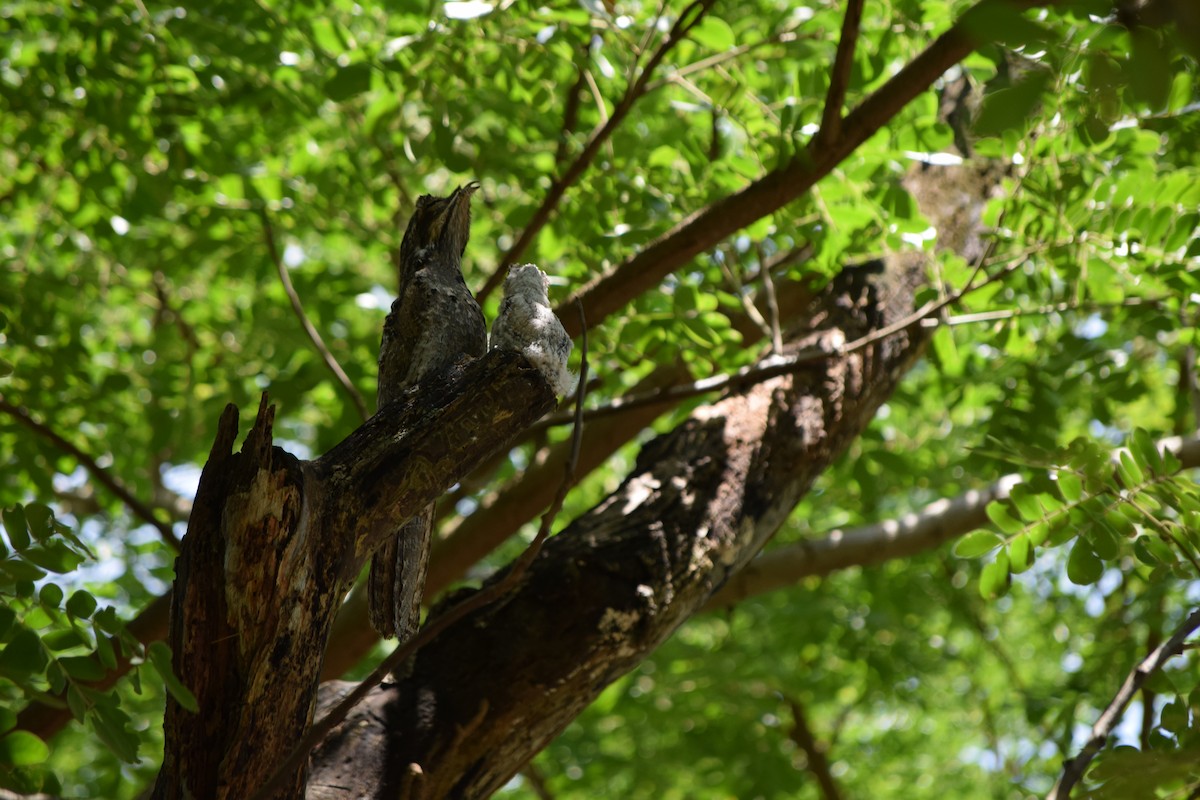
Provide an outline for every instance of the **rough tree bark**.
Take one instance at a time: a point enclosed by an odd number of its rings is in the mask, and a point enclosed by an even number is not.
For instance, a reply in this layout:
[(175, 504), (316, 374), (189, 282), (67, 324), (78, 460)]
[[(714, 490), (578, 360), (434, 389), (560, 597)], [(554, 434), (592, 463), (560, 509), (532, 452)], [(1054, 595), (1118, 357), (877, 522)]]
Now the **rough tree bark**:
[[(179, 676), (198, 698), (199, 713), (187, 712), (172, 699), (166, 706), (164, 763), (153, 795), (157, 798), (246, 798), (259, 788), (311, 723), (322, 659), (335, 611), (373, 549), (402, 522), (434, 500), (469, 470), (554, 406), (555, 399), (544, 379), (520, 354), (494, 351), (436, 382), (426, 382), (384, 408), (328, 453), (315, 461), (303, 461), (272, 445), (273, 408), (264, 400), (240, 453), (231, 452), (237, 432), (237, 408), (227, 406), (203, 472), (184, 544), (176, 566), (169, 639)], [(306, 775), (300, 768), (275, 798), (303, 796)]]
[(760, 550), (816, 478), (865, 427), (919, 353), (926, 337), (919, 325), (903, 328), (851, 353), (841, 352), (843, 344), (882, 331), (912, 311), (913, 292), (922, 275), (918, 257), (896, 257), (845, 271), (811, 304), (802, 327), (790, 333), (784, 354), (814, 350), (829, 354), (795, 373), (750, 386), (696, 412), (678, 428), (644, 446), (635, 469), (618, 490), (550, 540), (512, 594), (456, 623), (419, 651), (412, 674), (400, 684), (384, 686), (373, 693), (315, 754), (308, 797), (485, 797), (500, 787), (610, 683), (644, 658)]

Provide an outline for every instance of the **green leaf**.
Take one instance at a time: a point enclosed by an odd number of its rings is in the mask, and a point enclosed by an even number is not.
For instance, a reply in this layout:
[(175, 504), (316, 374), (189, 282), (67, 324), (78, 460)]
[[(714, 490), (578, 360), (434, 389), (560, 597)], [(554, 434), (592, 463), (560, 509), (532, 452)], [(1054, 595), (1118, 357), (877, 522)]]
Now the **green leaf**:
[(960, 353), (954, 340), (952, 329), (947, 325), (936, 330), (932, 338), (932, 346), (941, 372), (948, 377), (960, 377), (963, 373), (965, 360)]
[(75, 684), (68, 686), (66, 695), (68, 707), (70, 709), (73, 716), (77, 721), (84, 721), (89, 708), (89, 704), (86, 700), (81, 690)]
[(68, 675), (55, 659), (48, 663), (45, 674), (45, 676), (50, 687), (51, 692), (57, 694), (63, 692), (67, 684)]
[(1189, 726), (1189, 716), (1187, 706), (1182, 702), (1176, 700), (1162, 707), (1160, 722), (1162, 728), (1172, 733), (1181, 733), (1187, 730)]
[(169, 648), (163, 641), (157, 641), (148, 645), (147, 654), (151, 664), (163, 680), (166, 687), (172, 696), (183, 708), (194, 713), (198, 710), (198, 705), (194, 694), (178, 680), (173, 671), (171, 663), (171, 653)]
[(1128, 451), (1122, 450), (1119, 455), (1117, 470), (1119, 476), (1127, 489), (1133, 489), (1141, 485), (1144, 481), (1144, 475), (1139, 467)]
[(73, 571), (84, 561), (84, 557), (59, 540), (53, 540), (40, 544), (32, 545), (24, 554), (28, 560), (39, 567), (56, 574), (65, 574)]
[(21, 628), (0, 652), (0, 673), (18, 679), (39, 673), (45, 668), (47, 661), (40, 639), (33, 631)]
[(34, 541), (43, 542), (53, 534), (53, 523), (54, 519), (52, 511), (46, 505), (38, 503), (30, 503), (23, 508), (31, 535)]
[(39, 592), (39, 601), (42, 605), (52, 609), (57, 609), (63, 600), (64, 594), (62, 588), (53, 583), (48, 583), (43, 585)]
[(106, 672), (100, 663), (95, 659), (89, 656), (76, 656), (56, 659), (62, 668), (72, 679), (86, 681), (99, 681), (105, 677)]
[(1029, 535), (1023, 533), (1015, 537), (1009, 546), (1010, 570), (1015, 574), (1023, 573), (1032, 565), (1034, 558), (1034, 549)]
[(1024, 535), (1028, 536), (1032, 546), (1041, 546), (1046, 542), (1052, 529), (1050, 524), (1045, 521), (1040, 521), (1031, 525)]
[(1097, 516), (1086, 538), (1096, 556), (1103, 560), (1113, 560), (1117, 558), (1120, 552), (1120, 534), (1109, 524), (1104, 516)]
[(992, 501), (986, 508), (987, 515), (997, 527), (1006, 533), (1013, 534), (1021, 531), (1024, 527), (1022, 523), (1011, 516), (1005, 503), (1001, 501)]
[(88, 714), (88, 718), (97, 734), (115, 756), (126, 763), (135, 763), (139, 759), (137, 754), (139, 742), (137, 735), (132, 731), (129, 717), (115, 703), (115, 698), (112, 703), (97, 703)]
[(43, 763), (49, 756), (49, 748), (39, 737), (27, 731), (14, 731), (0, 738), (0, 765), (5, 765), (19, 767)]
[(1173, 548), (1156, 535), (1146, 535), (1138, 538), (1135, 542), (1135, 552), (1143, 562), (1152, 565), (1160, 564), (1171, 565), (1177, 563), (1178, 557)]
[(112, 644), (106, 635), (96, 629), (96, 646), (95, 651), (101, 662), (108, 670), (116, 669), (118, 665), (118, 661)]
[(981, 595), (986, 598), (995, 598), (1007, 593), (1010, 584), (1009, 559), (1006, 550), (1001, 550), (993, 561), (985, 565), (981, 573), (979, 586)]
[(83, 646), (86, 644), (79, 632), (71, 628), (65, 628), (56, 631), (52, 631), (44, 635), (42, 640), (45, 647), (53, 651), (61, 651)]
[(1051, 32), (1013, 7), (1006, 5), (978, 4), (963, 19), (963, 24), (980, 43), (993, 42), (1001, 42), (1014, 49), (1022, 46), (1051, 41), (1055, 38)]
[(1130, 446), (1130, 450), (1136, 462), (1145, 470), (1153, 475), (1163, 475), (1165, 471), (1165, 464), (1161, 453), (1155, 441), (1145, 429), (1138, 427), (1134, 432)]
[(1056, 480), (1060, 492), (1067, 503), (1078, 503), (1082, 497), (1082, 491), (1083, 487), (1082, 482), (1075, 473), (1064, 469), (1057, 471)]
[[(11, 559), (0, 561), (0, 571), (17, 582), (30, 582), (30, 594), (32, 590), (32, 582), (39, 581), (46, 576), (46, 571), (27, 561), (19, 561)], [(29, 596), (23, 591), (17, 591), (21, 596)]]
[[(120, 635), (124, 630), (124, 625), (118, 617), (114, 608), (110, 606), (107, 606), (94, 613), (93, 621), (101, 630), (110, 635)], [(79, 616), (89, 616), (87, 613)], [(92, 597), (92, 604), (96, 600)]]
[(1043, 93), (1050, 78), (1050, 73), (1043, 70), (1033, 70), (1010, 88), (997, 90), (985, 96), (981, 110), (974, 126), (976, 134), (981, 137), (998, 136), (1008, 131), (1024, 130), (1040, 104)]
[(1041, 519), (1043, 515), (1041, 506), (1037, 498), (1037, 494), (1024, 484), (1019, 484), (1013, 488), (1009, 499), (1016, 508), (1022, 520), (1029, 522)]
[(1067, 576), (1074, 583), (1078, 585), (1090, 585), (1098, 581), (1104, 571), (1103, 563), (1092, 551), (1087, 542), (1082, 539), (1077, 539), (1070, 552), (1067, 567)]
[(1003, 543), (1003, 538), (994, 532), (981, 529), (968, 534), (958, 540), (953, 550), (954, 554), (960, 558), (975, 558), (990, 552)]
[(1170, 56), (1170, 48), (1166, 47), (1159, 33), (1145, 26), (1139, 26), (1131, 32), (1132, 48), (1129, 65), (1126, 71), (1134, 96), (1153, 110), (1162, 109), (1166, 104), (1171, 91), (1172, 75)]
[(19, 552), (24, 550), (30, 545), (30, 538), (28, 526), (23, 506), (17, 505), (2, 511), (2, 518), (9, 541), (13, 548)]
[(715, 51), (724, 51), (733, 47), (735, 43), (735, 37), (730, 25), (716, 16), (709, 15), (698, 25), (690, 31), (689, 37), (703, 46)]
[(325, 95), (334, 102), (343, 102), (369, 90), (371, 81), (371, 68), (369, 64), (363, 63), (355, 63), (339, 69), (333, 77), (328, 80), (324, 86)]
[(88, 592), (84, 590), (77, 590), (71, 595), (66, 604), (66, 609), (69, 614), (76, 618), (85, 619), (89, 618), (96, 609), (97, 603), (94, 597)]
[(4, 733), (12, 729), (17, 723), (17, 714), (12, 710), (0, 705), (0, 734)]

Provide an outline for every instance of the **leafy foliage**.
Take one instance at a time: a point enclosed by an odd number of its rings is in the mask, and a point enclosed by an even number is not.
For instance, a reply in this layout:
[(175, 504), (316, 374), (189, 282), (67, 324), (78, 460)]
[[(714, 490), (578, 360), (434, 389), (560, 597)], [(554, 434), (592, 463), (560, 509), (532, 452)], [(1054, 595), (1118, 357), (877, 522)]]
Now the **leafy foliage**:
[[(975, 260), (946, 250), (935, 257), (928, 300), (975, 287), (943, 310), (930, 352), (847, 456), (801, 504), (777, 539), (781, 545), (887, 519), (988, 485), (1015, 464), (1023, 481), (987, 511), (991, 523), (944, 550), (817, 579), (693, 620), (637, 671), (615, 685), (534, 763), (556, 797), (818, 797), (810, 761), (792, 727), (805, 714), (848, 796), (1020, 796), (1044, 792), (1131, 665), (1193, 608), (1200, 557), (1200, 504), (1193, 473), (1155, 441), (1197, 429), (1196, 301), (1200, 286), (1200, 146), (1194, 25), (1181, 0), (1147, 4), (1160, 18), (1127, 20), (1105, 1), (1077, 0), (1023, 15), (1004, 10), (979, 19), (980, 46), (959, 71), (983, 95), (968, 124), (945, 121), (934, 92), (921, 95), (807, 195), (756, 222), (599, 324), (592, 334), (593, 403), (608, 403), (666, 365), (698, 378), (755, 363), (771, 333), (769, 314), (748, 324), (746, 306), (772, 293), (763, 275), (816, 287), (846, 265), (891, 251), (935, 246), (905, 177), (969, 140), (968, 163), (995, 160), (1004, 186), (979, 212), (990, 234)], [(60, 444), (20, 418), (19, 410), (59, 435), (182, 534), (188, 497), (224, 404), (252, 405), (265, 388), (279, 405), (276, 430), (300, 456), (323, 452), (362, 420), (294, 316), (277, 271), (286, 269), (307, 314), (359, 393), (372, 396), (378, 332), (395, 279), (392, 257), (414, 198), (475, 177), (484, 183), (468, 256), (468, 284), (481, 287), (535, 215), (553, 179), (566, 173), (612, 114), (683, 4), (434, 4), (419, 10), (358, 3), (8, 4), (0, 19), (0, 335), (0, 423), (2, 540), (0, 587), (0, 786), (132, 797), (154, 772), (164, 691), (189, 704), (162, 643), (142, 645), (123, 623), (146, 608), (170, 581), (171, 546)], [(559, 298), (650, 243), (673, 224), (803, 154), (819, 127), (844, 3), (722, 2), (666, 58), (523, 255), (556, 276)], [(1196, 658), (1190, 650), (1139, 697), (1142, 724), (1124, 726), (1089, 777), (1091, 797), (1132, 797), (1196, 787)], [(957, 0), (871, 0), (848, 81), (847, 108), (877, 89), (968, 7)], [(17, 726), (16, 710), (60, 692), (76, 723), (50, 744)], [(619, 481), (635, 450), (627, 444), (573, 493), (565, 513), (581, 511)], [(458, 509), (464, 515), (538, 459), (539, 441), (522, 446), (485, 487), (463, 487)], [(152, 665), (110, 686), (102, 679), (124, 659)], [(695, 398), (653, 423), (664, 430), (704, 398)], [(509, 559), (514, 541), (479, 564), (487, 570)], [(532, 797), (533, 772), (505, 792)]]

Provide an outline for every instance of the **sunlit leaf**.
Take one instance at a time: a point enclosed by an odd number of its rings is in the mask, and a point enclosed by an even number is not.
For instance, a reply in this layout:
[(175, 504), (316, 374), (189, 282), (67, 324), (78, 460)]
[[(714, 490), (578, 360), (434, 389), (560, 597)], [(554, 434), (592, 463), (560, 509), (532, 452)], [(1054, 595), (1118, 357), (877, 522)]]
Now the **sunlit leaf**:
[(990, 552), (1003, 543), (1003, 539), (998, 534), (987, 530), (978, 530), (963, 537), (955, 544), (954, 551), (955, 555), (961, 558), (975, 558)]
[(44, 762), (49, 757), (49, 749), (45, 743), (35, 735), (27, 731), (14, 731), (0, 738), (0, 765), (17, 766), (27, 766)]

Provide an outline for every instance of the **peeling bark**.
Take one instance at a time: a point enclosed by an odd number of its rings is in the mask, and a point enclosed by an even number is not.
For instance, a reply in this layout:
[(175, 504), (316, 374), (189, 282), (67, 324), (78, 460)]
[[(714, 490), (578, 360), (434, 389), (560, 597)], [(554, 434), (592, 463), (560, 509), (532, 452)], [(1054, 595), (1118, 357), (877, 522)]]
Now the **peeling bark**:
[[(880, 329), (909, 313), (921, 269), (915, 258), (898, 258), (846, 271), (809, 308), (807, 326), (788, 337), (787, 352), (821, 347), (831, 355), (795, 373), (749, 387), (697, 411), (675, 430), (647, 444), (623, 486), (548, 542), (510, 597), (464, 618), (419, 652), (412, 673), (403, 683), (378, 689), (315, 755), (311, 797), (485, 797), (500, 787), (592, 701), (604, 687), (629, 670), (671, 634), (764, 545), (813, 482), (867, 424), (921, 350), (925, 334), (911, 327), (848, 355), (839, 355), (840, 345)], [(356, 774), (348, 785), (344, 765), (378, 757), (372, 750), (383, 740), (389, 749), (383, 774)], [(343, 784), (345, 794), (328, 793)]]

